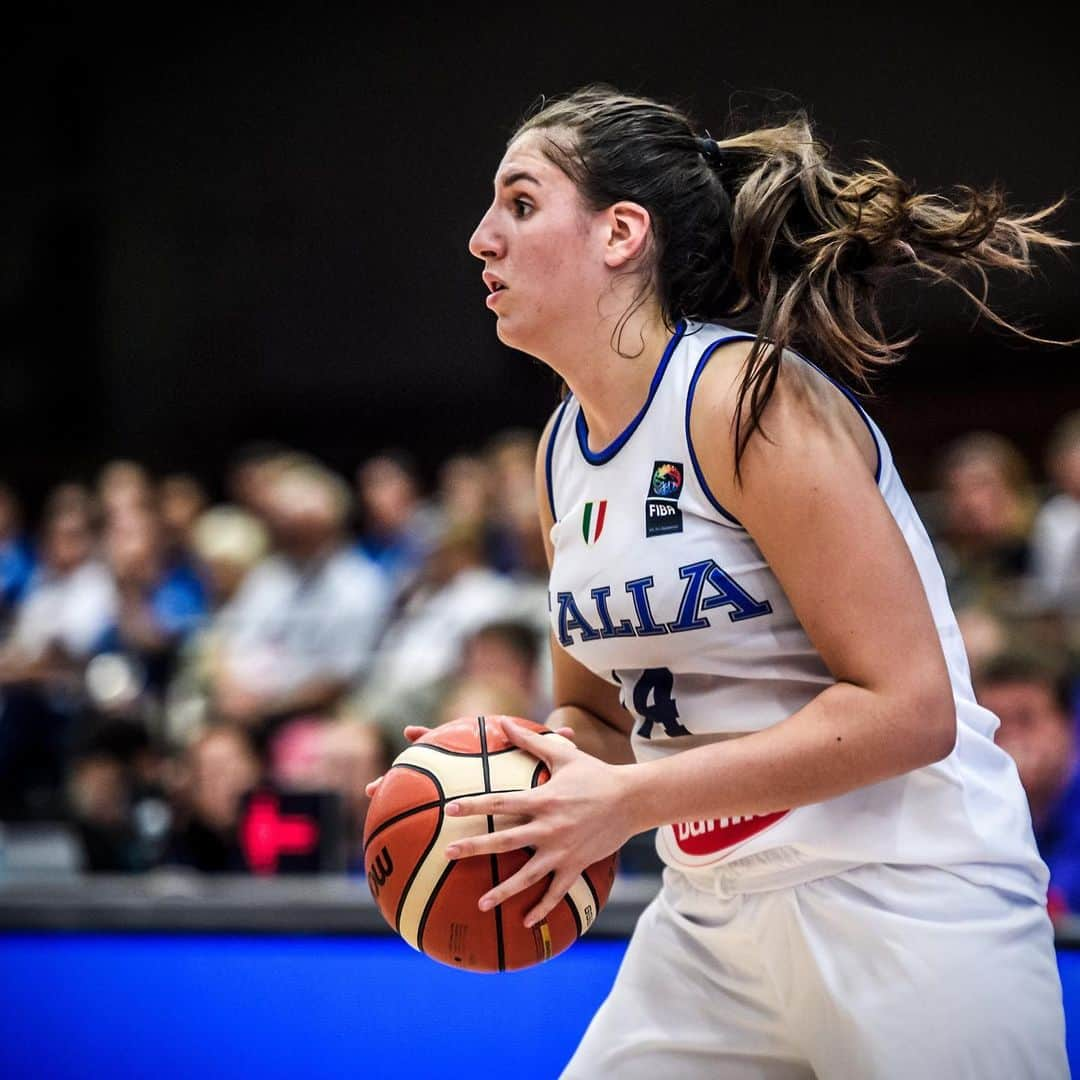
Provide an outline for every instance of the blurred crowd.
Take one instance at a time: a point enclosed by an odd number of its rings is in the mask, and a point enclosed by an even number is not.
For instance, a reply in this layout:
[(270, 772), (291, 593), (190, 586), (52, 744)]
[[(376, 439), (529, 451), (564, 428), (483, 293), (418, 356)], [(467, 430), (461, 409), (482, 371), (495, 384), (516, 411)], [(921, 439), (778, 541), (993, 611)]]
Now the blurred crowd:
[[(111, 461), (90, 485), (64, 484), (49, 492), (34, 523), (25, 520), (18, 494), (0, 481), (0, 821), (65, 821), (77, 832), (88, 869), (129, 872), (173, 864), (207, 871), (360, 870), (366, 782), (386, 769), (401, 744), (404, 724), (436, 725), (462, 715), (497, 712), (543, 720), (549, 708), (546, 567), (533, 490), (536, 432), (503, 432), (479, 452), (456, 454), (427, 485), (406, 454), (389, 451), (364, 461), (349, 478), (303, 451), (268, 443), (245, 447), (225, 468), (219, 502), (191, 475), (153, 476), (136, 461)], [(1080, 796), (1076, 741), (1080, 644), (1080, 411), (1063, 417), (1047, 441), (1044, 460), (1033, 464), (999, 434), (973, 432), (941, 450), (936, 487), (915, 497), (938, 551), (967, 648), (977, 694), (1002, 720), (997, 739), (1017, 761), (1043, 852), (1051, 866), (1057, 910), (1080, 909)], [(335, 843), (318, 842), (295, 823), (310, 822)], [(651, 868), (644, 847), (624, 865)]]
[(27, 529), (15, 492), (0, 484), (0, 821), (68, 820), (79, 830), (88, 868), (116, 872), (176, 863), (207, 871), (242, 870), (254, 861), (243, 823), (255, 793), (277, 792), (281, 808), (268, 819), (263, 798), (259, 818), (273, 828), (296, 792), (332, 794), (318, 809), (320, 828), (341, 834), (340, 850), (292, 863), (307, 868), (359, 867), (366, 783), (387, 768), (409, 723), (433, 725), (467, 713), (504, 713), (543, 719), (547, 712), (546, 567), (533, 490), (536, 433), (507, 430), (481, 452), (454, 456), (443, 464), (430, 494), (406, 455), (389, 451), (360, 464), (350, 481), (308, 454), (277, 445), (249, 445), (229, 464), (222, 482), (227, 501), (213, 504), (203, 484), (188, 474), (154, 477), (134, 461), (111, 461), (89, 487), (66, 483), (48, 494), (35, 528)]

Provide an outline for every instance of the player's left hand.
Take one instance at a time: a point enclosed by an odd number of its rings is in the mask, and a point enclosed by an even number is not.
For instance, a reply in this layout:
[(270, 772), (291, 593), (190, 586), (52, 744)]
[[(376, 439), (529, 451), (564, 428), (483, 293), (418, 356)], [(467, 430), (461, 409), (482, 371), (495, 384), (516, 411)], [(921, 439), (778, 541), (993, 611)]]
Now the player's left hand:
[(552, 776), (548, 782), (528, 790), (462, 798), (446, 805), (447, 816), (497, 815), (514, 817), (520, 824), (454, 842), (446, 848), (447, 857), (453, 859), (531, 848), (534, 853), (518, 872), (485, 894), (479, 901), (480, 910), (488, 910), (550, 875), (554, 875), (541, 899), (525, 916), (526, 927), (542, 920), (565, 896), (582, 870), (617, 850), (633, 833), (622, 807), (626, 784), (621, 774), (627, 767), (610, 765), (560, 740), (536, 733), (505, 719), (500, 720), (510, 742), (545, 762)]

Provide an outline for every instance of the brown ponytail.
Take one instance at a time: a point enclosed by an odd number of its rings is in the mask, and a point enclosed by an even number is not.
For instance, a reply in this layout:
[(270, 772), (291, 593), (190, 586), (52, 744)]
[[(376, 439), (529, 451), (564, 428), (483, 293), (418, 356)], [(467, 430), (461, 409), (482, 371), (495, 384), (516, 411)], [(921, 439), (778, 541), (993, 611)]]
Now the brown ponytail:
[[(736, 473), (748, 440), (761, 425), (761, 417), (776, 382), (782, 349), (789, 344), (808, 341), (821, 359), (865, 388), (872, 369), (897, 361), (914, 337), (891, 342), (882, 327), (875, 299), (876, 288), (890, 273), (906, 270), (920, 277), (952, 283), (993, 323), (1031, 342), (1059, 344), (1033, 335), (997, 314), (987, 303), (988, 268), (1032, 273), (1032, 248), (1064, 249), (1072, 244), (1037, 228), (1061, 203), (1027, 215), (1010, 215), (1000, 189), (981, 191), (961, 186), (955, 200), (939, 194), (917, 194), (882, 162), (870, 160), (859, 171), (844, 173), (831, 166), (802, 115), (781, 126), (745, 133), (719, 142), (721, 151), (746, 164), (734, 197), (731, 229), (735, 275), (743, 292), (740, 309), (759, 309), (758, 335), (741, 384), (735, 421)], [(975, 291), (960, 280), (969, 271), (979, 286)]]
[[(599, 209), (625, 199), (648, 208), (654, 225), (654, 254), (635, 304), (653, 288), (669, 326), (682, 317), (718, 323), (740, 316), (757, 317), (757, 337), (742, 377), (734, 425), (736, 478), (745, 447), (757, 429), (778, 377), (782, 350), (789, 345), (805, 345), (822, 361), (866, 389), (872, 369), (895, 362), (914, 338), (892, 341), (882, 327), (875, 292), (885, 278), (902, 271), (955, 285), (989, 320), (1031, 342), (1046, 342), (999, 316), (987, 303), (987, 270), (996, 268), (1031, 273), (1033, 248), (1063, 249), (1074, 245), (1038, 228), (1060, 203), (1027, 215), (1010, 214), (1001, 191), (959, 188), (956, 197), (917, 193), (880, 161), (867, 161), (860, 171), (846, 173), (829, 163), (804, 114), (776, 127), (758, 129), (716, 141), (698, 137), (685, 114), (670, 106), (595, 84), (543, 104), (519, 126), (514, 136), (541, 128), (546, 134), (545, 153), (574, 181), (587, 204)], [(971, 273), (975, 289), (960, 280)]]

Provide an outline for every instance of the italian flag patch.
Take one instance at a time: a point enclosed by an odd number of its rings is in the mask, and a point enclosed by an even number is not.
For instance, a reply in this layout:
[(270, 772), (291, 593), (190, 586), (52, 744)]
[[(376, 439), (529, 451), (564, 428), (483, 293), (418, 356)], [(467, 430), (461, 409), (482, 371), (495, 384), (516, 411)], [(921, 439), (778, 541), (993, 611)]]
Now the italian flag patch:
[(586, 502), (584, 509), (582, 523), (582, 534), (586, 544), (593, 544), (598, 540), (603, 528), (606, 514), (607, 500), (601, 500), (597, 502)]

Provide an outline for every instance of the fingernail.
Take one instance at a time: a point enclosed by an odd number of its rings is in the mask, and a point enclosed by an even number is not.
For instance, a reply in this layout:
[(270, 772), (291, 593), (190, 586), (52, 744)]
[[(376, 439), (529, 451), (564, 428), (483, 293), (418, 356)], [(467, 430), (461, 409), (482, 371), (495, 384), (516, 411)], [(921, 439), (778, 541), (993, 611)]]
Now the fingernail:
[(480, 900), (479, 905), (479, 909), (484, 912), (491, 910), (494, 905), (492, 900), (485, 897)]
[(524, 921), (524, 926), (527, 928), (532, 928), (534, 924), (538, 921), (535, 917), (527, 916)]
[(449, 803), (445, 809), (445, 813), (449, 816), (459, 816), (461, 811), (458, 803)]
[(445, 853), (448, 859), (456, 859), (460, 854), (460, 848), (456, 845), (451, 844), (446, 848)]

